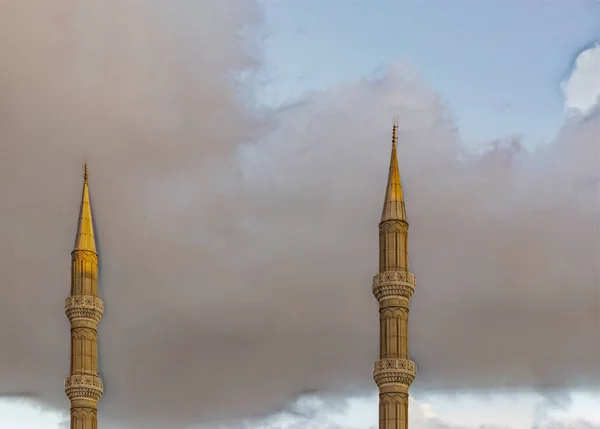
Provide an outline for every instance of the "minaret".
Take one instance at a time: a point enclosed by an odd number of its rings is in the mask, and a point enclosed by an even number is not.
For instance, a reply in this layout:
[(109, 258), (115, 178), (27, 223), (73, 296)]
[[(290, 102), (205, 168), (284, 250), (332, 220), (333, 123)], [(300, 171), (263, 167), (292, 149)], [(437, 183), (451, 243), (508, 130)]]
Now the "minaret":
[(374, 366), (374, 379), (379, 389), (379, 429), (408, 429), (408, 390), (416, 374), (416, 364), (410, 360), (408, 348), (408, 320), (409, 304), (415, 288), (415, 276), (409, 272), (408, 249), (408, 226), (396, 152), (397, 134), (397, 125), (393, 126), (392, 150), (387, 187), (379, 230), (379, 272), (373, 279), (373, 292), (379, 303), (380, 323), (380, 357)]
[(103, 313), (103, 302), (98, 297), (98, 255), (96, 250), (88, 185), (88, 173), (86, 164), (84, 174), (84, 181), (78, 228), (74, 246), (71, 256), (71, 293), (65, 302), (65, 310), (71, 324), (71, 345), (70, 376), (65, 378), (65, 391), (70, 401), (71, 429), (97, 429), (97, 404), (103, 392), (103, 384), (98, 373), (98, 359), (97, 328)]

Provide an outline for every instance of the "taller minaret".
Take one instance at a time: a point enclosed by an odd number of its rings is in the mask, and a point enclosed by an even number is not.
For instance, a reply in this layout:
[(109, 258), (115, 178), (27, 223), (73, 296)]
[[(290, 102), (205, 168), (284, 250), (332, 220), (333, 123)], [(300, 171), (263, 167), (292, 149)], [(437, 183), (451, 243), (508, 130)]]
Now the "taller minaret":
[(379, 303), (380, 323), (380, 359), (374, 364), (374, 379), (379, 389), (379, 429), (408, 429), (408, 390), (416, 374), (416, 364), (410, 360), (408, 348), (408, 322), (409, 304), (415, 288), (415, 276), (409, 272), (408, 247), (408, 226), (396, 152), (397, 134), (397, 125), (393, 126), (392, 148), (388, 181), (379, 230), (379, 272), (373, 279), (373, 292)]
[(71, 256), (72, 263), (71, 276), (71, 293), (65, 302), (65, 310), (71, 324), (71, 345), (70, 376), (65, 378), (65, 391), (70, 401), (71, 429), (97, 429), (97, 404), (103, 392), (103, 384), (98, 372), (98, 358), (97, 329), (103, 313), (103, 302), (98, 296), (98, 256), (96, 249), (89, 194), (87, 164), (84, 173), (84, 180), (78, 228), (74, 246)]

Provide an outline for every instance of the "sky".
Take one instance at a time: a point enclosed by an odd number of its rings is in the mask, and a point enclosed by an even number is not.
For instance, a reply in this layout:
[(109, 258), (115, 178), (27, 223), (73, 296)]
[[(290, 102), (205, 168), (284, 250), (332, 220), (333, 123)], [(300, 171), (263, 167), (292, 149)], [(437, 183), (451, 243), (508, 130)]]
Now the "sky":
[(0, 149), (0, 195), (6, 196), (0, 230), (0, 320), (1, 324), (0, 391), (0, 429), (63, 428), (68, 405), (60, 383), (68, 366), (68, 326), (61, 304), (68, 290), (69, 260), (80, 188), (80, 165), (84, 157), (90, 164), (91, 191), (102, 262), (102, 288), (107, 312), (100, 329), (101, 371), (108, 389), (100, 407), (101, 425), (108, 428), (363, 428), (377, 425), (377, 400), (370, 374), (377, 338), (377, 314), (369, 283), (376, 267), (376, 226), (385, 184), (391, 124), (398, 115), (401, 139), (399, 153), (411, 230), (411, 259), (419, 284), (411, 311), (411, 351), (420, 368), (411, 396), (411, 429), (595, 429), (600, 427), (599, 242), (598, 213), (600, 57), (600, 2), (590, 1), (442, 1), (408, 2), (294, 1), (197, 3), (190, 1), (106, 1), (103, 5), (7, 0), (0, 27)]
[[(533, 142), (551, 139), (561, 124), (564, 102), (560, 84), (568, 75), (574, 59), (583, 50), (597, 41), (599, 36), (598, 21), (599, 5), (593, 2), (565, 1), (479, 1), (384, 1), (266, 2), (266, 17), (271, 26), (264, 43), (270, 80), (262, 92), (262, 102), (270, 104), (286, 103), (308, 89), (321, 89), (340, 81), (345, 81), (378, 74), (395, 61), (402, 60), (416, 67), (423, 78), (447, 101), (460, 129), (467, 138), (488, 139), (516, 133), (525, 135)], [(311, 67), (316, 63), (322, 64), (319, 68)]]

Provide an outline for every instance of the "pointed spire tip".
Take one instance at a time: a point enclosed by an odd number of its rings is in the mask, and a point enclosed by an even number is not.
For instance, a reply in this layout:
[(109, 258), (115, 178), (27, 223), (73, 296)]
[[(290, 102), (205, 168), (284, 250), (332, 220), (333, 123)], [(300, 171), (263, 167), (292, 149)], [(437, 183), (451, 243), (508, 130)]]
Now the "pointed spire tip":
[(95, 241), (91, 207), (89, 194), (88, 177), (88, 169), (87, 162), (84, 166), (84, 180), (77, 231), (74, 248), (73, 251), (87, 251), (96, 253), (96, 246)]
[(388, 179), (381, 221), (394, 220), (399, 220), (406, 221), (406, 214), (404, 205), (404, 201), (400, 177), (396, 150), (397, 138), (397, 126), (395, 123), (393, 127), (392, 143), (393, 143), (392, 147)]

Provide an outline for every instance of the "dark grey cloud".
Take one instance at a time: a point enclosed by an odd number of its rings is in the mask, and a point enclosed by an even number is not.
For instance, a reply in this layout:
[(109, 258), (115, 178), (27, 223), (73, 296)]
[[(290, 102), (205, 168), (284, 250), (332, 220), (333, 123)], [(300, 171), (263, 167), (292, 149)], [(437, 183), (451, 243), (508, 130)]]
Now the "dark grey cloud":
[(100, 359), (107, 392), (101, 403), (102, 420), (127, 422), (129, 426), (174, 428), (191, 422), (230, 421), (262, 416), (283, 408), (303, 392), (316, 391), (333, 397), (372, 389), (371, 366), (377, 352), (377, 307), (369, 286), (377, 265), (377, 225), (387, 172), (391, 117), (400, 116), (400, 161), (411, 227), (411, 260), (419, 283), (411, 314), (411, 350), (420, 368), (414, 391), (508, 388), (541, 390), (595, 389), (598, 385), (599, 261), (598, 187), (600, 115), (569, 119), (554, 142), (530, 152), (516, 138), (499, 139), (476, 154), (468, 151), (446, 108), (411, 68), (398, 64), (379, 80), (353, 82), (312, 94), (281, 111), (253, 112), (239, 100), (246, 95), (234, 78), (242, 68), (251, 76), (260, 50), (240, 35), (239, 27), (260, 23), (260, 9), (252, 2), (133, 1), (111, 0), (95, 5), (68, 0), (51, 2), (9, 0), (0, 19), (0, 252), (0, 394), (31, 392), (47, 404), (67, 409), (61, 381), (68, 370), (69, 337), (62, 303), (69, 290), (69, 255), (74, 238), (83, 158), (89, 161), (92, 199), (102, 261), (101, 287), (107, 310), (100, 331)]

